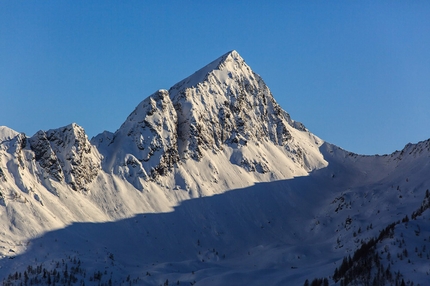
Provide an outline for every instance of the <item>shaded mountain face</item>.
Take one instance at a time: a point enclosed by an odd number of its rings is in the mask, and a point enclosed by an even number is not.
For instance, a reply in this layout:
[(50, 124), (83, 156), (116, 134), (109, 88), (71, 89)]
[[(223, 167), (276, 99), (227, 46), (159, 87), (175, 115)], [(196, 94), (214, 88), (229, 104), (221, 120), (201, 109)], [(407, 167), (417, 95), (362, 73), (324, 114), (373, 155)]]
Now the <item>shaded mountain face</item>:
[[(7, 277), (7, 285), (20, 285), (25, 270), (35, 284), (44, 282), (37, 271), (59, 273), (70, 278), (73, 264), (74, 274), (86, 284), (110, 284), (155, 285), (166, 284), (167, 280), (206, 285), (303, 285), (306, 279), (324, 277), (333, 285), (344, 283), (366, 284), (371, 276), (377, 285), (401, 284), (401, 279), (426, 283), (428, 275), (426, 265), (430, 252), (421, 246), (430, 238), (428, 214), (430, 181), (430, 141), (407, 145), (403, 150), (385, 156), (362, 156), (345, 151), (316, 137), (280, 107), (259, 75), (253, 72), (235, 50), (217, 59), (167, 90), (161, 89), (142, 101), (115, 133), (106, 131), (89, 140), (83, 128), (74, 123), (64, 127), (38, 132), (30, 137), (0, 125), (0, 277)], [(416, 251), (416, 256), (403, 259), (406, 253)], [(367, 272), (363, 272), (363, 265), (372, 265)]]

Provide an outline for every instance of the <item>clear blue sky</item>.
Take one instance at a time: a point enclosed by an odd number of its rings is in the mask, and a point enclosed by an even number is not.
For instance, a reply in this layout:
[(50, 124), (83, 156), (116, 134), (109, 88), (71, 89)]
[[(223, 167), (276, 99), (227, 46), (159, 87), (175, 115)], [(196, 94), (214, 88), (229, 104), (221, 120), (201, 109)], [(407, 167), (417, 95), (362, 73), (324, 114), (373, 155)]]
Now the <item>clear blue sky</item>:
[(75, 122), (84, 127), (90, 138), (104, 130), (115, 131), (139, 102), (160, 88), (166, 89), (228, 51), (236, 49), (254, 71), (261, 75), (282, 107), (316, 135), (347, 150), (363, 154), (390, 153), (410, 142), (430, 139), (430, 1), (76, 1), (0, 1), (0, 123), (30, 136), (39, 130), (56, 128)]

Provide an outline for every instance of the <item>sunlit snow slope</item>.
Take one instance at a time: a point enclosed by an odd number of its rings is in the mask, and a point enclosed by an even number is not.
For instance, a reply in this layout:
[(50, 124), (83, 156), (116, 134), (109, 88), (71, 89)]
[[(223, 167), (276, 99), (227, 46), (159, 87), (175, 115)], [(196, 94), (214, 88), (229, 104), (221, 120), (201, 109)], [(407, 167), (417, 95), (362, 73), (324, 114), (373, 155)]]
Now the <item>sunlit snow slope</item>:
[[(252, 71), (236, 51), (231, 51), (167, 90), (159, 90), (141, 102), (115, 133), (105, 131), (89, 141), (82, 127), (75, 124), (37, 133), (31, 137), (4, 127), (0, 128), (0, 276), (7, 285), (33, 284), (110, 285), (158, 285), (162, 284), (231, 285), (301, 285), (316, 278), (331, 284), (360, 283), (366, 286), (366, 279), (377, 279), (378, 286), (402, 281), (425, 284), (428, 280), (430, 247), (422, 249), (430, 240), (428, 204), (430, 141), (407, 145), (403, 151), (383, 156), (362, 156), (347, 152), (316, 137), (300, 123), (295, 121), (278, 105), (261, 77)], [(374, 253), (379, 253), (379, 260), (373, 257), (370, 270), (361, 275), (357, 268)], [(343, 268), (341, 276), (338, 268), (349, 254), (355, 260)], [(366, 255), (353, 256), (367, 242)], [(380, 277), (380, 272), (393, 274), (394, 278)], [(381, 235), (381, 230), (388, 228), (389, 235)], [(411, 253), (405, 259), (404, 249)], [(357, 277), (354, 283), (349, 276)]]

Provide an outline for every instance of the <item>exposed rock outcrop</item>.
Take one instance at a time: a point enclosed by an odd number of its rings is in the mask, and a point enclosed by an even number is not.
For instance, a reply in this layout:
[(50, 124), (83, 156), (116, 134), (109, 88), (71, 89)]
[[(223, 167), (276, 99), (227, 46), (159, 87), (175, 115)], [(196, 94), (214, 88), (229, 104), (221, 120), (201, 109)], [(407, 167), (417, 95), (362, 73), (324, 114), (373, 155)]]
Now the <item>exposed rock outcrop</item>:
[(100, 168), (100, 159), (98, 153), (89, 142), (84, 130), (76, 124), (71, 124), (65, 127), (44, 131), (38, 131), (34, 136), (29, 139), (31, 149), (35, 155), (35, 159), (47, 175), (60, 182), (64, 180), (74, 190), (87, 190), (87, 185), (91, 183), (97, 175)]
[(269, 89), (259, 75), (255, 74), (235, 50), (226, 54), (186, 79), (173, 86), (169, 91), (178, 115), (178, 122), (179, 150), (181, 157), (186, 158), (190, 157), (197, 160), (201, 159), (202, 149), (218, 151), (223, 149), (224, 144), (239, 143), (244, 144), (248, 141), (254, 141), (269, 140), (278, 145), (283, 146), (293, 139), (288, 128), (300, 127), (304, 131), (303, 125), (294, 123), (289, 116), (275, 101)]
[(128, 180), (134, 186), (139, 189), (143, 188), (140, 179), (147, 180), (156, 179), (158, 176), (167, 174), (179, 160), (177, 142), (177, 119), (176, 112), (170, 99), (168, 91), (164, 90), (160, 90), (141, 102), (136, 108), (128, 117), (119, 130), (115, 134), (103, 133), (94, 138), (92, 142), (100, 148), (104, 152), (105, 158), (104, 168), (110, 172), (112, 171)]
[[(267, 142), (282, 147), (291, 155), (291, 159), (301, 167), (306, 165), (306, 154), (302, 152), (301, 143), (293, 139), (292, 129), (308, 132), (301, 123), (293, 121), (290, 117), (276, 102), (269, 89), (259, 75), (255, 74), (235, 50), (224, 55), (172, 87), (169, 91), (160, 90), (141, 102), (124, 123), (115, 133), (105, 132), (95, 137), (92, 141), (98, 148), (105, 158), (103, 165), (105, 170), (123, 177), (138, 189), (144, 188), (141, 181), (155, 180), (159, 176), (168, 175), (178, 161), (192, 159), (200, 162), (205, 152), (218, 153), (228, 147), (235, 149), (245, 147), (250, 143)], [(249, 172), (265, 173), (271, 168), (260, 158), (249, 156), (243, 160), (231, 160)]]

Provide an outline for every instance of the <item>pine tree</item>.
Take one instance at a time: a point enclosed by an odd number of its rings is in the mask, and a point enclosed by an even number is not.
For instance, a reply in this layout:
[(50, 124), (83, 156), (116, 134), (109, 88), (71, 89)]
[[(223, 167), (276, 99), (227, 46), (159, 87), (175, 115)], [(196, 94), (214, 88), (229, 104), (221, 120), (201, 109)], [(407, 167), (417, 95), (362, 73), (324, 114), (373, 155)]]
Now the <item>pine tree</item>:
[(329, 282), (327, 278), (324, 278), (323, 282), (324, 284), (322, 285), (326, 286), (329, 286)]

